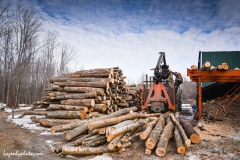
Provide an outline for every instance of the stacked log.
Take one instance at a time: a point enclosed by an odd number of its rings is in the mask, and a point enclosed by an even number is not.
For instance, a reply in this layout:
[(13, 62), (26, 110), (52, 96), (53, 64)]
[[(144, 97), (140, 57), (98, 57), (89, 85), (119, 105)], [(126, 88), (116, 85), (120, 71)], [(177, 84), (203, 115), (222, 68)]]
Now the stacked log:
[[(32, 115), (46, 115), (46, 117), (51, 118), (67, 119), (70, 117), (65, 114), (76, 114), (72, 118), (88, 119), (95, 116), (100, 115), (95, 113), (105, 114), (109, 114), (117, 111), (123, 108), (135, 106), (139, 103), (139, 88), (134, 85), (126, 85), (125, 78), (122, 71), (119, 67), (113, 67), (111, 68), (100, 68), (88, 70), (79, 71), (71, 73), (57, 77), (53, 77), (49, 79), (49, 80), (52, 85), (52, 89), (46, 89), (48, 92), (40, 101), (34, 102), (34, 108), (20, 116), (22, 118), (25, 114)], [(46, 109), (44, 113), (34, 111), (35, 109), (40, 107), (44, 108)]]
[[(224, 62), (220, 64), (216, 66), (218, 67), (214, 67), (213, 64), (211, 67), (211, 63), (208, 61), (206, 61), (200, 69), (201, 70), (207, 70), (212, 71), (217, 69), (218, 70), (228, 70), (229, 68), (228, 64), (225, 62)], [(196, 65), (191, 65), (190, 67), (192, 71), (198, 70), (197, 69)], [(232, 70), (240, 70), (238, 69), (240, 68), (236, 67)]]

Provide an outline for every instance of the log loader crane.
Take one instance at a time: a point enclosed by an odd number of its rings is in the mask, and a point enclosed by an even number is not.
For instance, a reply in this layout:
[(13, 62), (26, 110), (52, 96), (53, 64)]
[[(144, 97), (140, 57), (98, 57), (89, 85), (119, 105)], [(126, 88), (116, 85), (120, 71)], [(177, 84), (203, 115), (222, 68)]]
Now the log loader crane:
[[(169, 67), (166, 63), (166, 57), (164, 52), (160, 52), (159, 54), (160, 54), (156, 67), (150, 70), (154, 70), (154, 74), (153, 79), (154, 80), (149, 83), (153, 82), (149, 89), (145, 86), (149, 86), (145, 84), (149, 82), (150, 81), (143, 81), (141, 87), (141, 93), (142, 97), (141, 108), (143, 110), (148, 110), (151, 112), (165, 112), (169, 110), (174, 110), (172, 111), (180, 112), (181, 110), (181, 91), (179, 87), (179, 86), (183, 81), (181, 74), (177, 72), (172, 72), (169, 68)], [(173, 74), (175, 77), (175, 83), (173, 80)]]

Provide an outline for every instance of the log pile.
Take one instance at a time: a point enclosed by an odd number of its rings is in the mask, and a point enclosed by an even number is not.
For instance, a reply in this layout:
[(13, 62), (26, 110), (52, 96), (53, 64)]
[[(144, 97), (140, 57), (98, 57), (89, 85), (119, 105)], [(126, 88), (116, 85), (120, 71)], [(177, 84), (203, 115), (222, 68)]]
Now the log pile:
[[(223, 63), (216, 66), (216, 67), (212, 65), (211, 64), (209, 61), (206, 61), (200, 69), (201, 70), (207, 70), (211, 71), (216, 70), (228, 70), (229, 68), (228, 64), (225, 62), (223, 62)], [(192, 65), (190, 67), (192, 71), (193, 69), (193, 71), (197, 70), (197, 66), (196, 65)], [(240, 70), (238, 69), (240, 68), (236, 67), (232, 70)]]
[[(123, 108), (135, 106), (139, 104), (139, 87), (136, 87), (136, 85), (126, 85), (125, 78), (122, 71), (119, 67), (114, 67), (112, 68), (101, 68), (89, 70), (84, 70), (71, 73), (57, 77), (53, 77), (49, 79), (52, 87), (51, 89), (46, 89), (48, 92), (41, 100), (33, 103), (33, 107), (28, 111), (19, 117), (20, 118), (27, 114), (30, 115), (45, 115), (49, 118), (74, 119), (87, 119), (93, 117), (97, 117), (103, 114), (109, 114), (119, 110)], [(39, 112), (33, 111), (38, 108), (44, 108), (47, 110), (43, 112)]]

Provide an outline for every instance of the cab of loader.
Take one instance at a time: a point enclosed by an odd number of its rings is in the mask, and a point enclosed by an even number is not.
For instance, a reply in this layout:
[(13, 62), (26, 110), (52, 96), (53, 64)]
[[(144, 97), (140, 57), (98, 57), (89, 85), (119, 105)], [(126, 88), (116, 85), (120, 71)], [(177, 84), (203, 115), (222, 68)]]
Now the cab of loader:
[[(156, 67), (150, 70), (154, 70), (154, 76), (146, 77), (146, 80), (142, 82), (140, 90), (140, 97), (141, 109), (146, 110), (149, 112), (165, 112), (169, 110), (177, 111), (181, 111), (181, 92), (179, 88), (179, 85), (183, 82), (182, 77), (180, 73), (174, 72), (171, 71), (166, 63), (165, 53), (163, 52), (158, 53), (160, 54)], [(173, 78), (173, 75), (176, 77), (174, 82)]]

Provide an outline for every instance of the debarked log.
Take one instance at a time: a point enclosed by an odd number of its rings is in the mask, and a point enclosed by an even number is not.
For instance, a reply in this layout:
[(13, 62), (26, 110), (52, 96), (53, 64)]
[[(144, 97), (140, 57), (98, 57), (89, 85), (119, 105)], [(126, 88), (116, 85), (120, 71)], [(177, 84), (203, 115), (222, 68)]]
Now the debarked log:
[(66, 131), (67, 130), (71, 130), (77, 127), (82, 125), (83, 124), (87, 122), (87, 120), (82, 120), (68, 124), (59, 125), (51, 127), (50, 130), (52, 133)]
[(54, 97), (50, 97), (50, 99), (55, 100), (59, 100), (74, 99), (84, 99), (93, 98), (97, 96), (96, 92), (89, 92), (87, 93), (72, 94), (69, 94), (61, 95)]
[(81, 99), (77, 100), (71, 99), (67, 99), (69, 100), (61, 100), (61, 104), (64, 105), (68, 105), (79, 106), (83, 106), (92, 107), (96, 104), (95, 103), (94, 99)]
[(80, 119), (70, 119), (72, 120), (68, 119), (42, 119), (38, 122), (42, 125), (48, 127), (56, 126), (58, 125), (69, 124), (75, 122), (80, 121)]
[(47, 113), (47, 117), (49, 118), (53, 118), (68, 119), (82, 119), (86, 112), (84, 110), (80, 111), (67, 111), (60, 110), (56, 111), (52, 111)]

